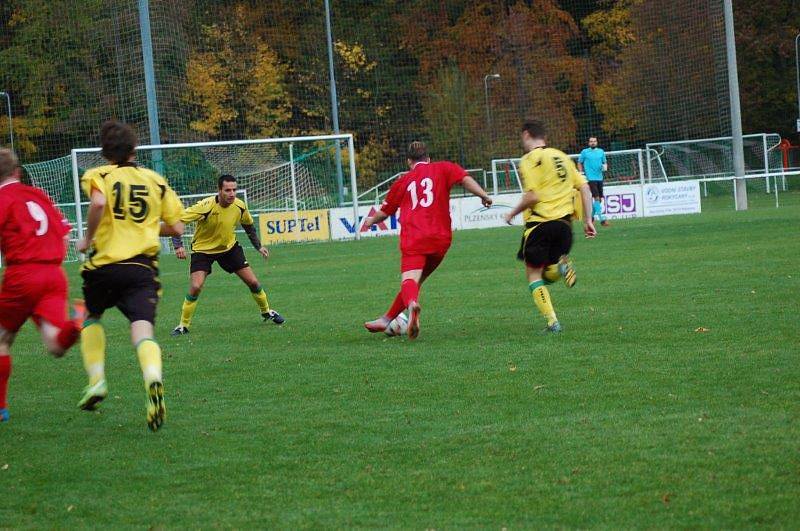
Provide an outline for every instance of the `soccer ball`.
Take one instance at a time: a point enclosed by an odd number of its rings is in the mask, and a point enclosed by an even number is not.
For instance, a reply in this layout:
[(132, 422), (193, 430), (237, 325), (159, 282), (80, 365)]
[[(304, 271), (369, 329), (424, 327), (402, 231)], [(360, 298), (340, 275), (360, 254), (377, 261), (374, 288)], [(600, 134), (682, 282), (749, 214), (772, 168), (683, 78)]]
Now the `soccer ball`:
[(403, 313), (401, 313), (392, 321), (388, 325), (385, 330), (385, 334), (390, 337), (398, 336), (403, 335), (407, 332), (408, 326), (408, 317)]

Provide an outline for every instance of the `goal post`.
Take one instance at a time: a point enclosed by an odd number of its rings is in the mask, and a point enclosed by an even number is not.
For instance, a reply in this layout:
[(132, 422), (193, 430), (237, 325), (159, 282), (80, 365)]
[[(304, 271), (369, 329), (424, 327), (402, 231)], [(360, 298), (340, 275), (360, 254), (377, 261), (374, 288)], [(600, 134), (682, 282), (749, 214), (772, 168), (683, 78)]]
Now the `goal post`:
[[(352, 134), (339, 134), (242, 140), (151, 145), (143, 145), (136, 148), (137, 164), (161, 172), (180, 197), (194, 194), (211, 195), (216, 192), (216, 181), (221, 174), (231, 174), (236, 176), (240, 188), (246, 189), (249, 207), (254, 214), (274, 212), (294, 212), (296, 218), (300, 210), (326, 209), (352, 205), (354, 216), (358, 219), (358, 188), (356, 171), (354, 139)], [(78, 239), (84, 235), (84, 213), (81, 204), (80, 178), (87, 169), (108, 163), (102, 158), (100, 148), (78, 148), (71, 151), (71, 168), (76, 207), (75, 214)], [(344, 162), (349, 166), (350, 178), (349, 190), (339, 188), (336, 177), (338, 162)], [(346, 152), (347, 161), (337, 160), (336, 152)]]

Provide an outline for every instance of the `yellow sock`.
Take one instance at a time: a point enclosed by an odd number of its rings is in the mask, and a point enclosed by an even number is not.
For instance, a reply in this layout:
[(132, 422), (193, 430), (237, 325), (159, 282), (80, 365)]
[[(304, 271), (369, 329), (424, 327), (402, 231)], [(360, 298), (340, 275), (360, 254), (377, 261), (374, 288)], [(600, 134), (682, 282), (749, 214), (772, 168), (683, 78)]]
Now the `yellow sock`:
[(270, 309), (268, 301), (267, 296), (264, 290), (259, 286), (258, 290), (251, 292), (252, 297), (257, 303), (262, 314), (267, 313)]
[(560, 279), (561, 275), (557, 264), (553, 264), (548, 266), (544, 269), (542, 273), (542, 277), (546, 284), (550, 284), (554, 283)]
[(541, 314), (546, 318), (548, 326), (553, 325), (557, 320), (553, 305), (552, 304), (548, 289), (545, 286), (543, 280), (538, 280), (529, 284), (529, 288), (531, 292), (534, 301)]
[(162, 382), (162, 359), (160, 346), (152, 339), (144, 339), (137, 344), (136, 349), (137, 355), (141, 368), (146, 389), (153, 382)]
[(189, 328), (197, 305), (198, 297), (187, 294), (184, 301), (182, 306), (180, 326), (184, 327)]
[(89, 384), (93, 385), (104, 378), (104, 367), (106, 343), (106, 339), (104, 329), (102, 325), (99, 321), (86, 320), (81, 331), (81, 350), (84, 367), (89, 377)]

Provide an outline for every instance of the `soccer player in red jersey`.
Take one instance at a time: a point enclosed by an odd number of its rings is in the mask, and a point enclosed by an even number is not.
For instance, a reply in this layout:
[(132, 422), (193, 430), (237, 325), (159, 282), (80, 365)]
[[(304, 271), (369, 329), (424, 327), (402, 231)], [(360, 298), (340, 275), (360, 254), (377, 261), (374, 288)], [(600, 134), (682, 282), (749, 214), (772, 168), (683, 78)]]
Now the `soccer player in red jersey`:
[(379, 210), (365, 221), (366, 228), (383, 221), (400, 209), (401, 288), (387, 313), (375, 320), (365, 323), (365, 327), (371, 332), (382, 332), (404, 309), (409, 308), (408, 337), (415, 340), (419, 332), (419, 317), (421, 309), (418, 301), (420, 286), (442, 262), (451, 244), (452, 236), (450, 209), (450, 189), (456, 184), (482, 199), (483, 205), (488, 208), (492, 205), (492, 200), (479, 184), (467, 174), (460, 165), (447, 161), (431, 162), (424, 142), (414, 141), (408, 148), (407, 162), (410, 170), (394, 182)]
[[(9, 416), (6, 403), (7, 385), (11, 370), (10, 348), (18, 331), (28, 318), (32, 318), (39, 330), (45, 347), (56, 357), (62, 356), (79, 339), (80, 323), (67, 319), (67, 280), (61, 265), (66, 253), (66, 241), (71, 227), (43, 190), (20, 183), (21, 172), (16, 155), (8, 149), (0, 149), (0, 250), (6, 269), (0, 291), (0, 421), (7, 421)], [(80, 304), (76, 304), (76, 311), (81, 318), (83, 311)]]

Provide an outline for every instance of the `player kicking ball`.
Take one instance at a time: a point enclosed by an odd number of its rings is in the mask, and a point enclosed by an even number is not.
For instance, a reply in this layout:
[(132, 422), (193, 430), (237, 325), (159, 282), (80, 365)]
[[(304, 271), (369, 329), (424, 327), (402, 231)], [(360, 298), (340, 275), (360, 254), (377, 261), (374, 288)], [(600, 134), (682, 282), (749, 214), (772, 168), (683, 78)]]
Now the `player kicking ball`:
[(76, 317), (75, 321), (67, 319), (67, 280), (61, 265), (65, 255), (70, 226), (43, 190), (20, 183), (21, 173), (16, 155), (8, 149), (0, 149), (0, 245), (5, 267), (0, 296), (0, 422), (8, 422), (7, 386), (11, 371), (10, 349), (19, 330), (28, 318), (32, 318), (40, 333), (44, 346), (54, 357), (61, 357), (78, 339), (84, 312), (82, 302), (75, 305)]
[[(230, 175), (222, 175), (218, 181), (218, 194), (201, 200), (187, 209), (182, 218), (183, 223), (197, 222), (192, 244), (190, 268), (190, 286), (182, 306), (180, 322), (172, 332), (173, 337), (188, 334), (201, 291), (215, 261), (227, 274), (235, 273), (248, 287), (264, 321), (271, 321), (276, 324), (282, 324), (286, 321), (278, 312), (270, 308), (266, 294), (245, 257), (243, 249), (236, 239), (235, 229), (240, 223), (254, 247), (264, 259), (269, 259), (269, 251), (261, 244), (254, 225), (254, 221), (244, 201), (236, 197), (237, 185), (236, 177)], [(186, 260), (187, 255), (181, 238), (175, 237), (173, 241), (177, 258)]]
[(424, 142), (414, 141), (408, 148), (407, 161), (410, 171), (398, 178), (391, 187), (384, 202), (376, 213), (365, 220), (364, 226), (368, 228), (384, 220), (400, 210), (401, 222), (400, 234), (401, 264), (401, 288), (388, 311), (378, 319), (364, 323), (365, 327), (372, 333), (384, 332), (389, 324), (405, 309), (409, 309), (408, 337), (415, 340), (419, 334), (421, 308), (418, 301), (420, 286), (436, 269), (442, 262), (451, 244), (452, 236), (450, 209), (450, 190), (456, 184), (460, 184), (464, 189), (481, 198), (484, 206), (489, 208), (493, 201), (477, 182), (469, 176), (460, 165), (447, 161), (431, 162)]
[(547, 322), (546, 332), (557, 333), (561, 330), (546, 284), (550, 284), (562, 277), (568, 287), (574, 286), (577, 277), (568, 256), (572, 243), (572, 218), (576, 213), (575, 200), (575, 190), (579, 191), (582, 205), (585, 235), (591, 238), (597, 234), (592, 221), (592, 199), (590, 189), (584, 177), (580, 175), (571, 159), (564, 152), (546, 146), (546, 129), (539, 121), (526, 121), (523, 126), (521, 136), (523, 147), (526, 153), (520, 163), (524, 192), (520, 203), (504, 216), (509, 225), (516, 215), (524, 212), (525, 226), (521, 246), (517, 257), (525, 262), (529, 288), (535, 304)]

